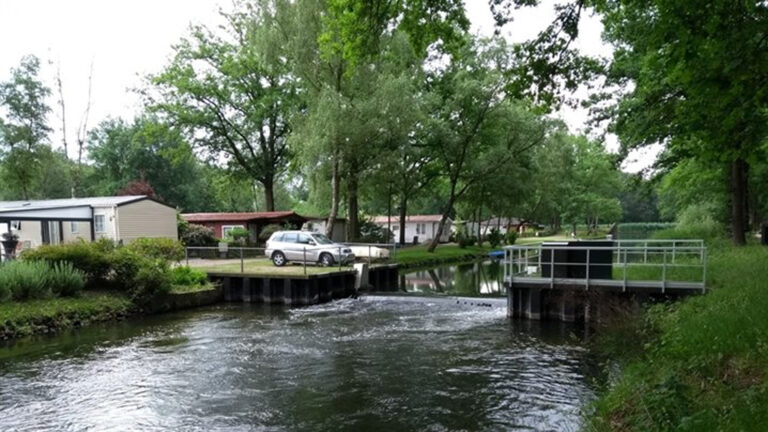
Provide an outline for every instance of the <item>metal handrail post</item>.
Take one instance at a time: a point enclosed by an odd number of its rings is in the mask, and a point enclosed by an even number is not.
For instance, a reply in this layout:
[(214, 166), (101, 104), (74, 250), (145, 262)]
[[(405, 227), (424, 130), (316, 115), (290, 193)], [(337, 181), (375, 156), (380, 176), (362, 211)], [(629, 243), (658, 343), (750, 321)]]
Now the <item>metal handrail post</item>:
[(702, 266), (703, 270), (702, 271), (702, 293), (706, 292), (706, 287), (707, 265), (707, 249), (704, 247), (702, 250), (702, 257), (703, 255)]
[(243, 249), (241, 246), (240, 251), (240, 259), (241, 269), (241, 273), (244, 273), (244, 260), (243, 253)]
[(662, 279), (662, 294), (665, 293), (666, 283), (667, 263), (667, 252), (668, 251), (664, 250), (663, 255)]
[(585, 288), (588, 292), (589, 287), (589, 283), (590, 263), (590, 249), (587, 249), (586, 254), (586, 271)]
[(185, 248), (185, 257), (186, 265), (188, 268), (189, 264), (189, 247)]
[[(624, 255), (623, 276), (623, 281), (622, 292), (626, 292), (627, 286), (627, 269), (628, 265), (627, 260), (628, 262), (627, 255), (627, 251), (625, 248)], [(620, 252), (619, 255), (621, 255)]]
[(339, 271), (341, 271), (342, 265), (342, 250), (340, 246), (339, 248)]
[(672, 264), (676, 263), (675, 262), (676, 250), (676, 241), (673, 240), (672, 243)]
[(555, 271), (554, 264), (554, 258), (555, 254), (553, 248), (550, 248), (551, 258), (551, 266), (550, 271), (551, 275), (550, 282), (550, 289), (554, 289), (554, 275)]
[(368, 261), (369, 267), (371, 264), (371, 245), (368, 245)]
[(307, 260), (306, 251), (306, 247), (303, 247), (303, 271), (305, 276), (307, 273)]
[(647, 254), (648, 244), (647, 239), (644, 243), (644, 263), (647, 263)]

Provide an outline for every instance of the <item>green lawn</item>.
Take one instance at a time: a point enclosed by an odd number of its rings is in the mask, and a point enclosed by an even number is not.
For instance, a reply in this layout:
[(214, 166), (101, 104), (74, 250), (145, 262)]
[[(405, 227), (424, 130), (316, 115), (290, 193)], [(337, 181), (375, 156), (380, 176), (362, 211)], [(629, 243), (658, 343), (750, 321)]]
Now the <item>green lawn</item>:
[[(290, 263), (282, 267), (277, 267), (269, 259), (250, 259), (244, 261), (243, 272), (248, 274), (263, 275), (284, 275), (301, 276), (305, 274), (305, 270), (303, 265)], [(189, 264), (192, 266), (207, 272), (234, 273), (241, 273), (241, 263), (238, 261), (219, 264), (207, 262), (202, 265)], [(306, 269), (306, 275), (319, 274), (332, 272), (338, 270), (339, 266), (329, 267), (322, 267), (315, 264), (307, 264)], [(352, 268), (347, 266), (341, 266), (342, 270), (349, 270)]]
[(173, 285), (170, 291), (171, 294), (178, 294), (205, 291), (213, 289), (215, 287), (209, 282), (202, 285)]
[[(711, 243), (708, 273), (708, 294), (652, 307), (644, 316), (633, 318), (634, 330), (607, 347), (613, 361), (620, 358), (623, 363), (621, 375), (599, 398), (589, 419), (587, 430), (610, 431), (660, 431), (675, 430), (768, 431), (768, 394), (768, 286), (765, 275), (768, 264), (768, 247), (756, 246), (734, 247), (718, 241)], [(610, 343), (612, 329), (603, 329)], [(620, 353), (635, 353), (624, 359)]]
[(422, 245), (409, 247), (397, 250), (395, 259), (394, 261), (401, 264), (414, 264), (422, 262), (459, 260), (486, 255), (491, 250), (490, 246), (469, 246), (463, 249), (454, 244), (444, 244), (438, 246), (435, 251), (431, 253), (427, 251), (427, 245)]

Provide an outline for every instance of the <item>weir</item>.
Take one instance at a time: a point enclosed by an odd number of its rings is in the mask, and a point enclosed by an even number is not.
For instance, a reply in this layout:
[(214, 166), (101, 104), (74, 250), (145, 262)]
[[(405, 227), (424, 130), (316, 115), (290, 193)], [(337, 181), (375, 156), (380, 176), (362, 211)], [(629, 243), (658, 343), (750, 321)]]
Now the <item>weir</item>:
[(702, 240), (595, 240), (545, 243), (534, 245), (505, 246), (504, 264), (504, 284), (507, 290), (508, 316), (532, 319), (558, 319), (563, 321), (590, 320), (599, 315), (600, 305), (628, 299), (659, 298), (695, 294), (706, 292), (707, 250)]

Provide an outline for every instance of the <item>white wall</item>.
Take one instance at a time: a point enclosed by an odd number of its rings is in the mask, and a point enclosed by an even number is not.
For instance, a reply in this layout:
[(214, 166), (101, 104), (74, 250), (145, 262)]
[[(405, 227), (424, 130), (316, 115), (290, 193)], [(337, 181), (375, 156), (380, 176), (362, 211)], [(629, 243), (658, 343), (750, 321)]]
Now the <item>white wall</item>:
[(176, 240), (178, 239), (178, 232), (176, 216), (176, 210), (172, 208), (148, 199), (139, 201), (117, 207), (116, 220), (117, 239), (125, 242), (129, 242), (137, 238), (145, 237), (154, 238), (170, 238)]
[[(412, 244), (414, 237), (418, 237), (417, 243), (423, 243), (431, 241), (437, 233), (439, 225), (439, 222), (419, 222), (407, 221), (405, 225), (405, 244)], [(452, 221), (449, 219), (446, 223), (440, 242), (449, 242)], [(396, 240), (399, 241), (399, 222), (393, 221), (390, 226)], [(386, 229), (388, 226), (386, 222), (376, 224)], [(418, 231), (417, 230), (417, 225), (419, 226)], [(424, 232), (421, 231), (423, 227)]]
[[(336, 242), (346, 242), (346, 222), (337, 220), (334, 224), (333, 234), (330, 239)], [(320, 220), (314, 219), (305, 223), (302, 228), (306, 230), (318, 233), (325, 233), (325, 228), (328, 221), (324, 219)]]

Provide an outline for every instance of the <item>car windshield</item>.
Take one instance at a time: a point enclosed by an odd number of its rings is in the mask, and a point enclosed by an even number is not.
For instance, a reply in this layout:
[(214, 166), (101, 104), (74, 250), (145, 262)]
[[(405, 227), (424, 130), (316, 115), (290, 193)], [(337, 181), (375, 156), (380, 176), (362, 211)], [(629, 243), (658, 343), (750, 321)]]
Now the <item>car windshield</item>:
[(333, 241), (329, 239), (329, 238), (322, 234), (313, 234), (313, 238), (314, 238), (317, 244), (327, 245), (328, 244), (333, 244)]

